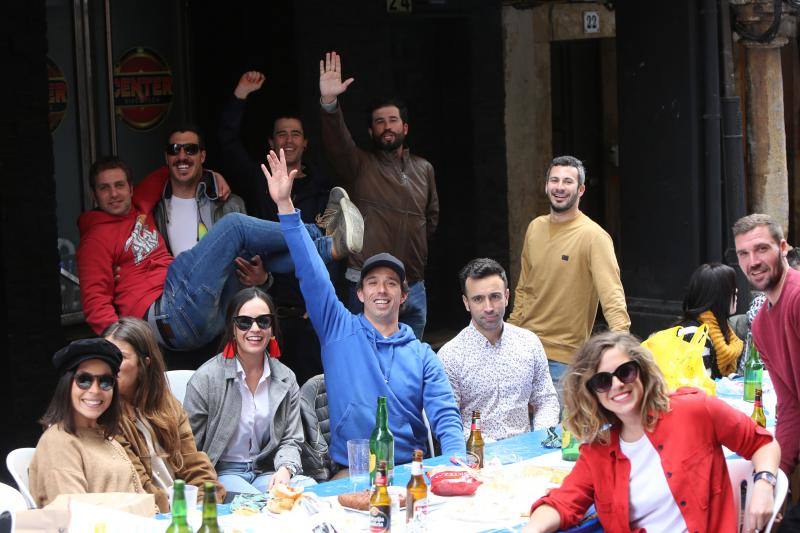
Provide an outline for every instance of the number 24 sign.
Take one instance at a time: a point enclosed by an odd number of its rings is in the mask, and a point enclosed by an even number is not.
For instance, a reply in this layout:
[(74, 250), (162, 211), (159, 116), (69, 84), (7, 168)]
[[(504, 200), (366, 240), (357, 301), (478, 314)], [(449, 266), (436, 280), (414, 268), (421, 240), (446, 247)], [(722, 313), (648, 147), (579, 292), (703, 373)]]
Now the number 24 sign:
[(412, 10), (412, 0), (387, 0), (386, 7), (388, 13), (410, 13)]

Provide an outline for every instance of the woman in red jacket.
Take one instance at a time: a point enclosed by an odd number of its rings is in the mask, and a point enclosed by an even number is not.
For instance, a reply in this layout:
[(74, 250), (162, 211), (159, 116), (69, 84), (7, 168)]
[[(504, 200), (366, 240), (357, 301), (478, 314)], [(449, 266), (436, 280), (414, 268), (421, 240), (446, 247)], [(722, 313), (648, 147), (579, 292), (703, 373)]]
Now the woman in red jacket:
[(733, 494), (722, 449), (726, 446), (754, 463), (756, 480), (747, 514), (748, 532), (759, 531), (768, 523), (773, 507), (773, 489), (781, 451), (770, 433), (754, 424), (746, 415), (696, 389), (684, 388), (669, 395), (664, 379), (651, 354), (630, 334), (608, 332), (593, 336), (577, 353), (564, 379), (565, 416), (563, 424), (585, 443), (575, 467), (562, 485), (534, 503), (525, 533), (551, 532), (577, 524), (591, 504), (595, 504), (600, 522), (607, 533), (648, 531), (733, 533), (737, 530)]

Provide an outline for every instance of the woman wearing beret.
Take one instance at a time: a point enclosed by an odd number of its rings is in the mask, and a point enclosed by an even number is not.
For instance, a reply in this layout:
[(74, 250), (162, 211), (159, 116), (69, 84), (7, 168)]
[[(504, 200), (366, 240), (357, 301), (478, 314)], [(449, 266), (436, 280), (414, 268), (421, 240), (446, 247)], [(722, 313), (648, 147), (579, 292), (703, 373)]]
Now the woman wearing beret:
[[(205, 481), (217, 482), (217, 475), (207, 455), (197, 449), (187, 415), (179, 401), (171, 394), (165, 375), (165, 362), (156, 341), (147, 323), (137, 318), (124, 317), (107, 328), (103, 333), (104, 338), (118, 347), (123, 357), (118, 376), (118, 386), (122, 409), (120, 438), (129, 443), (144, 488), (155, 496), (160, 509), (166, 511), (174, 479), (183, 479), (187, 484), (197, 486), (201, 498)], [(219, 483), (216, 494), (221, 502), (225, 495), (225, 488)]]
[(275, 337), (277, 326), (273, 303), (267, 294), (256, 288), (247, 288), (236, 294), (228, 306), (222, 352), (201, 366), (189, 381), (184, 402), (198, 447), (206, 452), (215, 466), (220, 481), (228, 491), (247, 493), (265, 492), (276, 484), (306, 485), (315, 483), (312, 479), (301, 475), (300, 446), (304, 440), (300, 418), (299, 389), (294, 373), (278, 361), (279, 352)]
[(118, 348), (104, 339), (82, 339), (72, 343), (54, 354), (53, 361), (60, 377), (50, 404), (40, 422), (46, 430), (38, 442), (29, 470), (30, 491), (38, 507), (51, 503), (59, 494), (117, 492), (145, 492), (125, 449), (113, 437), (119, 433), (120, 408), (116, 380), (122, 358)]

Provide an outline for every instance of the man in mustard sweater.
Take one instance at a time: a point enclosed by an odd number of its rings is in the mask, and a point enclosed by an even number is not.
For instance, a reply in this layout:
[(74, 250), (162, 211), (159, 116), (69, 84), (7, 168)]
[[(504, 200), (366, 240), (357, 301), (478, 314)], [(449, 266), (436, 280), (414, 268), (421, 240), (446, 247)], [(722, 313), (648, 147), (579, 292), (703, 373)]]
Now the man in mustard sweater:
[(581, 161), (571, 156), (560, 156), (552, 160), (546, 176), (545, 192), (550, 202), (550, 214), (535, 218), (528, 226), (521, 255), (521, 271), (515, 294), (515, 305), (508, 322), (534, 332), (542, 341), (549, 363), (551, 378), (559, 391), (558, 382), (575, 352), (591, 334), (599, 302), (610, 329), (614, 331), (628, 331), (630, 324), (623, 288), (611, 238), (602, 228), (579, 210), (579, 201), (585, 190), (585, 171)]

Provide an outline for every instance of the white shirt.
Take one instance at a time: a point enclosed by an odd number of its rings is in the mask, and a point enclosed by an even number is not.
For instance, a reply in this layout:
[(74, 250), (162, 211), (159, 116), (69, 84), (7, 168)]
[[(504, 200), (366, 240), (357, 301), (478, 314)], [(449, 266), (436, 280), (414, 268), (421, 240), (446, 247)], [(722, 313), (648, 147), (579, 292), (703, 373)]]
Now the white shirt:
[(183, 198), (179, 198), (173, 195), (170, 199), (167, 229), (170, 247), (174, 257), (176, 257), (181, 253), (193, 247), (198, 242), (198, 211), (197, 200), (194, 198), (187, 199)]
[(687, 526), (667, 482), (659, 455), (645, 434), (638, 441), (630, 443), (620, 440), (620, 447), (623, 453), (631, 462), (629, 489), (629, 511), (631, 529), (644, 528), (649, 532), (660, 532), (679, 533), (687, 531)]
[(469, 433), (472, 410), (481, 411), (482, 436), (499, 440), (531, 430), (527, 404), (534, 406), (534, 427), (538, 429), (557, 425), (559, 421), (559, 407), (558, 398), (549, 373), (547, 360), (541, 342), (534, 333), (504, 322), (502, 334), (496, 344), (492, 345), (471, 323), (438, 351), (452, 387), (461, 415), (465, 435)]
[(236, 358), (237, 373), (236, 378), (241, 396), (241, 414), (237, 428), (230, 440), (226, 450), (220, 457), (220, 461), (233, 462), (247, 462), (255, 458), (268, 442), (270, 438), (269, 394), (270, 369), (265, 355), (264, 371), (257, 385), (255, 394), (252, 393), (246, 383), (245, 373), (238, 358)]

